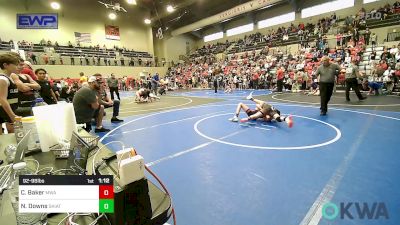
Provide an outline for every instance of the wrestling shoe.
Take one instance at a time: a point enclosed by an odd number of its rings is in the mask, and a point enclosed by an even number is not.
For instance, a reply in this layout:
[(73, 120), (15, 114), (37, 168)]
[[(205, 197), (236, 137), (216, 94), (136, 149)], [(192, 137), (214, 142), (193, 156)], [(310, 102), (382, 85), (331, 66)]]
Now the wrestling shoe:
[(95, 128), (95, 133), (107, 132), (111, 130), (103, 127), (100, 128)]
[(245, 123), (249, 121), (249, 119), (248, 118), (244, 118), (240, 120), (241, 123)]
[(248, 100), (252, 100), (253, 98), (252, 94), (254, 93), (252, 92), (245, 98)]
[(118, 117), (115, 117), (111, 118), (111, 123), (118, 123), (123, 122), (123, 120), (116, 118)]
[(148, 95), (152, 98), (155, 98), (159, 100), (160, 100), (160, 97), (157, 96), (152, 93), (151, 93)]
[(285, 123), (287, 123), (289, 128), (292, 128), (293, 126), (293, 120), (292, 116), (288, 116), (285, 121), (287, 122)]
[(238, 122), (239, 120), (237, 116), (233, 116), (235, 117), (228, 119), (232, 122)]

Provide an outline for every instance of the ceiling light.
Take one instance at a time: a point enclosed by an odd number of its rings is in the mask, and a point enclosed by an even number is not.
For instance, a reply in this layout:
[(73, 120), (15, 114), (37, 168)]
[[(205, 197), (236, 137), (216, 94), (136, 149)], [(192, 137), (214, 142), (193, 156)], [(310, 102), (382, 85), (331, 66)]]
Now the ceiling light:
[(60, 4), (57, 2), (53, 2), (50, 4), (52, 8), (57, 10), (60, 9)]
[(108, 17), (112, 20), (115, 20), (117, 16), (114, 12), (110, 12), (112, 13), (109, 13)]
[(145, 19), (144, 22), (146, 24), (151, 24), (151, 20), (149, 19)]
[(137, 4), (136, 0), (127, 0), (127, 3), (133, 5), (137, 5)]
[(171, 13), (175, 10), (173, 6), (169, 5), (168, 5), (166, 9), (167, 9), (167, 12)]

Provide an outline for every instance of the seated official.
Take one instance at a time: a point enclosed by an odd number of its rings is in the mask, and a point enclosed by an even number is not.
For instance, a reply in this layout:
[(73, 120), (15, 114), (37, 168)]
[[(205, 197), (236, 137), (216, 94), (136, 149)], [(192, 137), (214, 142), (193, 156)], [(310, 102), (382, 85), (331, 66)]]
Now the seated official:
[(102, 122), (104, 111), (104, 106), (99, 104), (98, 93), (100, 89), (100, 84), (96, 81), (96, 77), (91, 76), (88, 81), (88, 86), (84, 86), (74, 94), (73, 103), (76, 119), (77, 124), (86, 124), (86, 131), (90, 132), (92, 128), (91, 121), (95, 114), (96, 110), (98, 110), (98, 115), (96, 119), (96, 126), (95, 133), (101, 132), (105, 132), (110, 131), (102, 126)]
[[(102, 76), (101, 74), (95, 74), (96, 79), (97, 83), (101, 86), (99, 92), (98, 90), (98, 94), (99, 104), (103, 106), (105, 107), (103, 108), (108, 108), (113, 107), (113, 114), (111, 120), (112, 123), (117, 123), (122, 122), (124, 121), (117, 118), (117, 117), (119, 114), (120, 102), (121, 101), (116, 99), (112, 100), (113, 99), (109, 98), (106, 92), (105, 85), (103, 81)], [(96, 112), (95, 115), (99, 113), (97, 112)]]

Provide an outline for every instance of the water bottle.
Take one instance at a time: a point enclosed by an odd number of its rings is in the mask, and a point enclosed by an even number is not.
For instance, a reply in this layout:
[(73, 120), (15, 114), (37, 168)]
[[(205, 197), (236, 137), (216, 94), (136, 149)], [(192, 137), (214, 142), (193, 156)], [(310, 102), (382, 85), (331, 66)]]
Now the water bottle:
[(13, 162), (14, 161), (17, 148), (17, 146), (13, 144), (11, 144), (7, 146), (4, 150), (4, 154), (6, 157), (6, 162), (9, 164)]
[(15, 213), (16, 217), (17, 225), (43, 225), (47, 224), (47, 214), (43, 213), (19, 213), (19, 176), (22, 175), (32, 175), (33, 171), (29, 170), (26, 165), (26, 162), (21, 162), (13, 165), (13, 168), (14, 172), (12, 175), (10, 185), (9, 187), (11, 203)]
[(40, 142), (36, 126), (35, 117), (31, 116), (27, 117), (23, 117), (21, 121), (23, 126), (24, 132), (26, 135), (30, 130), (30, 133), (28, 139), (28, 150), (34, 150), (40, 148)]
[(45, 103), (43, 99), (44, 98), (36, 98), (35, 102), (35, 106), (42, 106), (47, 105), (46, 101)]
[(22, 117), (16, 116), (15, 119), (14, 126), (13, 124), (14, 129), (14, 133), (16, 138), (17, 143), (18, 143), (22, 140), (24, 136), (24, 132), (22, 122)]

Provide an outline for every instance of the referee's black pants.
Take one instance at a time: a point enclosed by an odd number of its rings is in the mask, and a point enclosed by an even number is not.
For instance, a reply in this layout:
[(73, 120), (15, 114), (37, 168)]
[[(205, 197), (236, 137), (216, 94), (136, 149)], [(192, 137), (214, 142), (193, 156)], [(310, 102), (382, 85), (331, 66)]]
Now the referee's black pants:
[(346, 100), (349, 101), (350, 101), (349, 93), (351, 88), (354, 90), (359, 100), (362, 100), (363, 98), (363, 97), (360, 92), (357, 79), (355, 78), (348, 78), (345, 80), (346, 86), (346, 93), (345, 91), (346, 96)]
[(114, 92), (115, 92), (119, 100), (120, 100), (119, 91), (118, 92), (118, 87), (109, 87), (110, 91), (111, 99), (114, 100)]
[(278, 81), (277, 79), (277, 92), (282, 92), (283, 90), (283, 79), (279, 79)]
[(328, 109), (328, 104), (331, 98), (333, 91), (334, 87), (334, 83), (328, 83), (320, 82), (319, 84), (320, 94), (321, 108), (320, 106), (321, 112), (322, 113), (327, 113)]

